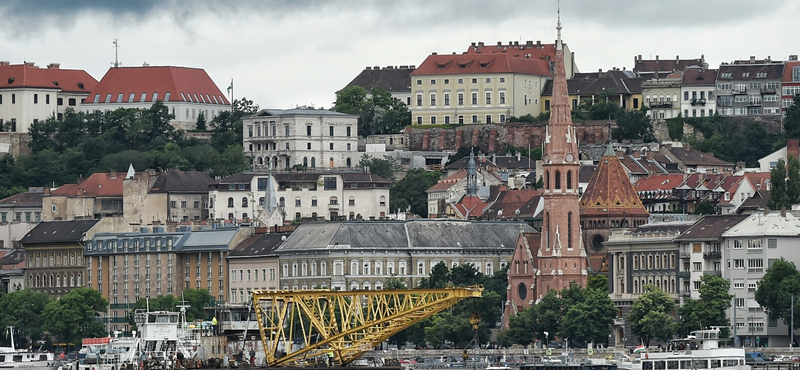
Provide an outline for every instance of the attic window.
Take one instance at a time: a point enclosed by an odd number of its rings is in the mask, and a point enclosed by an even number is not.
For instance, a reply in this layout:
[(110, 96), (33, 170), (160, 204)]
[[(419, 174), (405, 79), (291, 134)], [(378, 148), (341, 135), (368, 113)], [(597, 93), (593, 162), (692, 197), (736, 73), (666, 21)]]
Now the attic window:
[(164, 101), (169, 101), (171, 93), (170, 92), (166, 92), (164, 97)]
[(135, 93), (130, 93), (129, 95), (128, 102), (130, 103), (134, 102), (135, 98)]
[(84, 89), (84, 84), (82, 82), (78, 82), (78, 86), (80, 89)]
[(742, 78), (748, 78), (750, 74), (749, 72), (743, 72), (742, 74)]
[(53, 81), (53, 83), (55, 86), (59, 86), (59, 82), (57, 81)]
[(480, 68), (486, 68), (492, 64), (493, 62), (494, 61), (489, 61), (487, 62), (480, 62)]
[(224, 99), (221, 95), (219, 96), (218, 97), (221, 105), (222, 104), (223, 104), (225, 100)]
[(767, 73), (765, 72), (758, 72), (756, 76), (756, 78), (765, 78), (767, 77)]
[(724, 72), (723, 74), (722, 72), (721, 78), (732, 78), (732, 73), (730, 72)]
[(206, 96), (206, 102), (210, 104), (211, 103), (211, 99), (209, 95), (208, 94), (204, 95)]
[(184, 93), (180, 93), (183, 101), (185, 101), (183, 102), (187, 101), (186, 96), (185, 97)]
[(123, 93), (118, 93), (117, 99), (117, 103), (122, 103), (123, 101)]
[(459, 68), (464, 69), (468, 68), (473, 62), (474, 61), (471, 61), (463, 64), (459, 63)]
[(220, 104), (216, 98), (216, 96), (212, 95), (211, 97), (213, 98), (214, 104)]
[(104, 102), (109, 103), (111, 103), (111, 99), (112, 95), (111, 93), (107, 93), (105, 98)]
[(140, 98), (140, 102), (145, 102), (146, 100), (146, 92), (142, 92)]
[(205, 100), (202, 94), (200, 94), (199, 97), (200, 97), (200, 101), (203, 103), (205, 103)]
[(15, 80), (15, 78), (13, 77), (9, 77), (8, 80), (8, 84), (12, 84)]
[(200, 102), (200, 99), (198, 99), (197, 95), (193, 93), (194, 94), (190, 94), (193, 95), (194, 101), (195, 102)]
[(158, 100), (158, 92), (154, 92), (152, 95), (152, 101), (154, 101), (154, 102)]

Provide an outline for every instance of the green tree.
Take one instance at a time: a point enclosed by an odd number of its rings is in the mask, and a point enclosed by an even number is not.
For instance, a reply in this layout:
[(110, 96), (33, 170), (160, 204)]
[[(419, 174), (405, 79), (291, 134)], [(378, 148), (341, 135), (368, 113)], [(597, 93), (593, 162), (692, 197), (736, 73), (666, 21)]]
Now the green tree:
[(645, 346), (649, 346), (651, 340), (660, 340), (665, 341), (669, 339), (672, 334), (674, 325), (672, 315), (675, 304), (668, 294), (653, 285), (646, 285), (644, 288), (645, 293), (635, 300), (627, 317), (632, 331), (636, 335), (641, 339)]
[(336, 100), (333, 104), (332, 111), (359, 116), (358, 121), (358, 133), (362, 136), (381, 134), (392, 134), (399, 133), (403, 128), (411, 123), (411, 113), (407, 106), (397, 98), (392, 97), (391, 92), (377, 88), (368, 91), (361, 86), (352, 86), (336, 92)]
[(771, 190), (770, 199), (767, 206), (771, 209), (779, 209), (782, 207), (790, 208), (791, 204), (787, 193), (786, 174), (786, 165), (783, 159), (779, 159), (777, 164), (771, 171)]
[(790, 204), (796, 204), (800, 203), (800, 159), (790, 154), (788, 157), (787, 173), (786, 192)]
[(188, 321), (193, 321), (197, 319), (210, 319), (207, 315), (204, 310), (205, 307), (213, 305), (214, 301), (207, 289), (184, 289), (183, 292), (182, 297), (179, 297), (179, 300), (183, 300), (191, 307), (186, 310), (186, 317)]
[[(548, 342), (554, 339), (559, 335), (564, 317), (564, 308), (562, 300), (559, 296), (559, 292), (551, 288), (544, 296), (539, 303), (535, 305), (537, 322), (536, 329), (539, 338)], [(544, 332), (548, 333), (547, 338), (544, 338)]]
[(786, 136), (789, 138), (800, 138), (800, 94), (794, 96), (793, 105), (787, 108), (783, 123), (785, 131)]
[(373, 157), (367, 154), (363, 154), (357, 166), (364, 170), (369, 169), (369, 172), (380, 176), (388, 180), (393, 181), (396, 173), (400, 171), (401, 167), (396, 158), (388, 155), (384, 155), (383, 158), (379, 158)]
[(201, 111), (198, 115), (196, 123), (196, 130), (201, 131), (206, 131), (206, 126), (207, 124), (205, 116), (203, 112)]
[(601, 291), (607, 293), (609, 292), (609, 280), (607, 275), (603, 274), (593, 274), (588, 277), (587, 284), (587, 290), (594, 290)]
[(666, 119), (668, 130), (669, 138), (676, 141), (680, 141), (683, 139), (684, 131), (684, 123), (683, 118), (679, 115), (678, 117)]
[(706, 200), (703, 200), (699, 203), (698, 203), (695, 209), (694, 214), (699, 215), (703, 215), (716, 214), (716, 210), (714, 206), (710, 201)]
[[(11, 326), (15, 328), (15, 345), (19, 348), (24, 348), (37, 341), (43, 339), (43, 332), (42, 328), (44, 321), (43, 311), (45, 307), (51, 300), (50, 296), (46, 293), (40, 292), (36, 292), (30, 289), (24, 289), (24, 290), (11, 292), (3, 295), (0, 299), (0, 312), (4, 312), (0, 317), (0, 327), (5, 328)], [(10, 345), (10, 338), (0, 339), (5, 345)]]
[(617, 312), (612, 301), (609, 296), (606, 288), (605, 290), (601, 289), (586, 289), (583, 300), (572, 304), (566, 309), (560, 331), (560, 335), (571, 340), (585, 343), (589, 342), (602, 343), (606, 341), (609, 333), (610, 327)]
[(730, 320), (727, 316), (727, 310), (730, 306), (731, 300), (734, 296), (729, 294), (730, 282), (722, 277), (706, 274), (701, 277), (700, 298), (697, 300), (690, 299), (684, 302), (684, 305), (680, 307), (678, 311), (680, 319), (676, 328), (677, 334), (685, 337), (693, 331), (711, 326), (718, 326), (722, 327), (721, 337), (728, 337)]
[(446, 288), (449, 284), (449, 270), (445, 262), (439, 261), (431, 270), (429, 277), (421, 279), (418, 285), (419, 288), (435, 289)]
[(655, 140), (652, 130), (652, 121), (646, 114), (646, 110), (634, 110), (636, 111), (623, 112), (618, 115), (616, 122), (618, 127), (612, 131), (615, 139), (619, 141), (628, 140), (642, 140), (645, 142), (650, 142)]
[(424, 217), (428, 217), (427, 198), (426, 190), (436, 184), (440, 178), (440, 172), (429, 172), (421, 168), (416, 168), (407, 172), (406, 176), (392, 186), (390, 196), (390, 211), (404, 211), (409, 208), (411, 212)]
[(104, 325), (98, 319), (100, 313), (106, 311), (109, 302), (100, 295), (100, 292), (89, 288), (80, 287), (74, 289), (59, 299), (50, 302), (45, 306), (43, 314), (44, 318), (43, 329), (50, 332), (60, 341), (78, 343), (82, 338), (101, 337), (107, 335)]
[(534, 306), (525, 309), (509, 317), (509, 328), (501, 332), (509, 342), (514, 344), (527, 345), (533, 343), (537, 327), (537, 318), (536, 314), (537, 310)]
[[(755, 295), (755, 299), (768, 315), (769, 320), (774, 321), (781, 319), (789, 326), (792, 315), (791, 304), (792, 296), (797, 294), (800, 290), (800, 274), (794, 264), (782, 258), (773, 263), (766, 271), (763, 277), (758, 283)], [(795, 317), (800, 317), (800, 304), (795, 303)], [(795, 330), (800, 326), (800, 320), (795, 320)]]

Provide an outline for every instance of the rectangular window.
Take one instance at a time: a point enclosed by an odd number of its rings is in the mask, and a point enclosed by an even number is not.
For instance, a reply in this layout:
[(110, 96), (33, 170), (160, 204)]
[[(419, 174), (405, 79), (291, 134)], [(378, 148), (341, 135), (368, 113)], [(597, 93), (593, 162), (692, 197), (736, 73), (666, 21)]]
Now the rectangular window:
[(38, 104), (38, 94), (33, 94), (33, 98), (34, 104)]
[(50, 104), (50, 95), (48, 94), (49, 95), (45, 95), (46, 100), (46, 104)]
[(432, 123), (430, 124), (435, 124), (437, 123), (436, 120), (437, 117), (435, 116), (431, 116), (430, 122)]
[(430, 94), (430, 106), (434, 107), (435, 105), (436, 107), (436, 95), (437, 94), (434, 93)]
[(461, 106), (463, 105), (464, 98), (464, 94), (460, 92), (458, 94), (458, 105)]
[(473, 92), (472, 95), (472, 105), (477, 105), (478, 103), (478, 94), (477, 92)]
[(335, 177), (325, 177), (324, 180), (324, 190), (336, 190), (337, 188), (337, 178)]
[(505, 97), (505, 93), (506, 92), (502, 91), (500, 92), (499, 93), (499, 104), (504, 105), (502, 104), (506, 104)]
[(472, 123), (478, 123), (478, 116), (476, 115), (472, 115)]
[(431, 79), (430, 82), (431, 85), (435, 85), (436, 84), (436, 80), (435, 79)]
[(447, 115), (445, 116), (444, 117), (444, 122), (445, 124), (449, 124), (451, 123), (450, 121), (450, 117), (451, 116)]
[(486, 105), (490, 105), (491, 103), (491, 92), (486, 92), (485, 95), (485, 99)]
[(448, 93), (444, 93), (444, 104), (445, 106), (449, 106), (450, 104), (450, 94)]
[(416, 97), (416, 104), (418, 107), (422, 106), (422, 94), (417, 94)]
[(492, 123), (491, 118), (492, 116), (488, 114), (485, 116), (486, 122), (484, 123), (490, 124)]
[(348, 126), (346, 128), (346, 136), (349, 137), (351, 136), (351, 128), (352, 127)]

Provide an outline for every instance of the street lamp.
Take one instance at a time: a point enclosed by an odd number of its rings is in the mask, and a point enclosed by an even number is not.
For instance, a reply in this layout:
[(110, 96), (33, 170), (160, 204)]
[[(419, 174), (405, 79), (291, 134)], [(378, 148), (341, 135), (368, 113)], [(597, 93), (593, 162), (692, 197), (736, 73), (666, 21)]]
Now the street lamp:
[(545, 331), (543, 333), (545, 336), (545, 349), (549, 348), (548, 347), (549, 341), (548, 335), (549, 337), (549, 332)]

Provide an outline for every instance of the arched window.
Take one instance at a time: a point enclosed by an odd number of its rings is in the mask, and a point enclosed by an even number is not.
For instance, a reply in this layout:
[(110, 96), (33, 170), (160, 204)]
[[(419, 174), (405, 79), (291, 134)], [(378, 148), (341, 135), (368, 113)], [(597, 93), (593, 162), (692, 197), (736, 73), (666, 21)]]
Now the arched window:
[(351, 197), (350, 195), (348, 205), (351, 206), (355, 206), (355, 199), (352, 195)]
[(334, 167), (334, 159), (335, 158), (331, 157), (329, 159), (329, 167), (332, 168)]
[(82, 284), (82, 276), (79, 272), (77, 275), (77, 286), (82, 286), (83, 282)]
[(303, 159), (303, 165), (304, 167), (308, 167), (308, 159), (309, 158), (305, 157)]
[(332, 196), (331, 198), (330, 196), (330, 205), (338, 205), (338, 198), (336, 196)]
[(264, 206), (265, 204), (265, 197), (260, 197), (259, 200), (259, 206)]
[(234, 207), (234, 199), (231, 197), (229, 197), (228, 200), (228, 207)]
[(379, 201), (380, 206), (386, 206), (386, 200), (385, 196), (381, 195), (383, 196), (380, 196), (380, 201)]
[(545, 224), (546, 232), (546, 250), (549, 250), (550, 246), (550, 219), (549, 212), (547, 212), (545, 216), (546, 216), (546, 226)]
[(545, 171), (545, 189), (548, 190), (550, 189), (550, 182), (549, 171)]
[(346, 161), (346, 165), (348, 168), (351, 167), (351, 158), (347, 158)]
[(572, 189), (572, 171), (567, 171), (566, 176), (566, 188), (568, 189)]
[(315, 157), (311, 157), (311, 168), (315, 168), (316, 167), (315, 162)]
[(561, 189), (561, 185), (560, 181), (561, 181), (560, 175), (560, 171), (556, 170), (555, 173), (554, 181), (555, 185), (555, 189)]
[(279, 206), (281, 207), (285, 207), (285, 199), (284, 197), (280, 197), (279, 200)]
[(320, 264), (320, 275), (325, 276), (323, 275), (327, 275), (327, 266), (325, 261), (321, 261)]
[(248, 206), (248, 199), (245, 197), (243, 197), (241, 202), (242, 206), (242, 207), (247, 208)]
[(301, 205), (301, 199), (298, 195), (298, 197), (296, 197), (295, 201), (295, 205), (296, 207), (300, 207)]
[(311, 204), (312, 207), (316, 207), (317, 205), (317, 199), (316, 197), (312, 197)]

